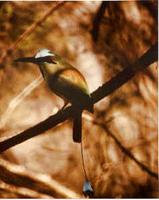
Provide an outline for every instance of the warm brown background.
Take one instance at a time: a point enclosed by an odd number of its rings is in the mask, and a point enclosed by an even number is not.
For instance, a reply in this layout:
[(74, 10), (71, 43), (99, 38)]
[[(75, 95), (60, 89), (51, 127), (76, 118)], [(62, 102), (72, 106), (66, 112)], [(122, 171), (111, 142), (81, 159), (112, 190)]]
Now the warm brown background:
[[(40, 75), (38, 68), (30, 64), (16, 64), (12, 61), (18, 57), (34, 55), (39, 48), (48, 48), (63, 56), (84, 74), (91, 92), (113, 77), (121, 70), (137, 60), (157, 39), (157, 1), (143, 1), (105, 2), (105, 11), (101, 19), (96, 20), (94, 25), (99, 23), (99, 31), (96, 36), (97, 27), (93, 27), (93, 23), (102, 2), (85, 1), (87, 2), (66, 2), (49, 16), (41, 25), (36, 27), (28, 37), (24, 37), (16, 47), (1, 60), (0, 67), (0, 137), (1, 141), (26, 129), (45, 119), (62, 107), (63, 101), (49, 91), (45, 83), (37, 84), (33, 91), (30, 87), (21, 99), (15, 98), (33, 81)], [(119, 89), (96, 104), (94, 117), (86, 112), (83, 116), (83, 132), (84, 156), (87, 172), (95, 192), (95, 197), (158, 197), (158, 185), (156, 179), (146, 172), (127, 155), (121, 151), (120, 147), (106, 131), (96, 122), (97, 118), (108, 127), (124, 147), (133, 154), (135, 158), (156, 174), (158, 169), (157, 128), (157, 62), (145, 70), (139, 73), (131, 80)], [(72, 121), (68, 120), (60, 125), (5, 152), (0, 157), (0, 198), (23, 197), (46, 198), (57, 197), (82, 197), (82, 187), (84, 179), (79, 144), (73, 143), (72, 138)], [(12, 45), (29, 26), (43, 16), (56, 2), (0, 2), (0, 56), (4, 55), (5, 50)]]

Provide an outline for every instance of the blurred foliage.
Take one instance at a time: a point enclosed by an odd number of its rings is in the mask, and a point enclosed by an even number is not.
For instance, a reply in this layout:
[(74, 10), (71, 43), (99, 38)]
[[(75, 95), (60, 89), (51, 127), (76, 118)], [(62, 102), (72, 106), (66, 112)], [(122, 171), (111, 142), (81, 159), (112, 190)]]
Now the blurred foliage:
[[(99, 33), (97, 42), (94, 42), (92, 36), (92, 26), (93, 20), (101, 4), (99, 1), (71, 2), (67, 2), (61, 7), (50, 15), (42, 24), (34, 30), (30, 36), (22, 41), (12, 55), (8, 55), (0, 71), (0, 139), (4, 139), (36, 124), (58, 110), (63, 104), (62, 100), (50, 92), (44, 82), (31, 92), (12, 110), (14, 98), (29, 84), (40, 75), (37, 67), (30, 64), (16, 64), (12, 61), (17, 57), (26, 56), (31, 56), (35, 54), (39, 48), (48, 48), (53, 50), (64, 57), (82, 72), (86, 78), (91, 92), (113, 77), (121, 70), (137, 60), (157, 39), (157, 23), (156, 14), (158, 5), (156, 0), (149, 1), (110, 1), (106, 8), (99, 27)], [(112, 94), (95, 105), (95, 116), (104, 123), (113, 118), (108, 124), (115, 135), (126, 148), (131, 151), (136, 158), (150, 169), (157, 172), (158, 168), (157, 129), (157, 63), (153, 63), (149, 68), (141, 72), (133, 79)], [(156, 180), (148, 174), (141, 170), (141, 168), (125, 155), (114, 141), (100, 126), (93, 124), (84, 115), (83, 120), (84, 156), (87, 172), (95, 192), (95, 197), (158, 197), (158, 184)], [(37, 173), (45, 173), (65, 186), (82, 195), (82, 186), (84, 179), (79, 145), (72, 142), (72, 123), (67, 121), (39, 136), (31, 139), (3, 153), (0, 157), (24, 167), (29, 171)], [(35, 2), (8, 1), (0, 3), (0, 55), (7, 48), (33, 23), (52, 5), (57, 2)], [(10, 198), (11, 197), (20, 197), (18, 193), (7, 190), (2, 189), (2, 181), (0, 181), (0, 197)]]

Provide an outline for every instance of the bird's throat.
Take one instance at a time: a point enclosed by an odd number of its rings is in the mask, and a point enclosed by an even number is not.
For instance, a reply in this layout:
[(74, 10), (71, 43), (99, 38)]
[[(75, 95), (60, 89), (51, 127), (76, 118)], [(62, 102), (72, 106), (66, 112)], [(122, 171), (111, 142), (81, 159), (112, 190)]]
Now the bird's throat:
[(48, 82), (48, 79), (56, 73), (59, 69), (60, 68), (56, 66), (58, 65), (51, 63), (43, 63), (39, 65), (40, 70), (46, 82), (47, 80)]

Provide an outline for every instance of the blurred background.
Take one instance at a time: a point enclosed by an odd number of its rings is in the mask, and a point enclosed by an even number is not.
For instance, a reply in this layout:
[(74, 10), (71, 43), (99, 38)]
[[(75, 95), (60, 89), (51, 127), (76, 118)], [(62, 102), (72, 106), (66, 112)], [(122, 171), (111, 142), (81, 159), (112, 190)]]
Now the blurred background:
[[(54, 11), (52, 12), (26, 36), (14, 46), (20, 35), (47, 13), (50, 8), (55, 6), (58, 2), (23, 2), (19, 1), (5, 2), (0, 2), (0, 141), (17, 134), (26, 129), (35, 125), (58, 111), (63, 106), (63, 101), (49, 90), (41, 77), (38, 67), (31, 64), (14, 63), (13, 60), (19, 57), (35, 55), (40, 48), (48, 48), (62, 56), (85, 76), (91, 92), (113, 77), (121, 70), (133, 63), (145, 53), (157, 39), (157, 19), (158, 9), (157, 0), (147, 1), (110, 1), (106, 2), (96, 1), (71, 2), (66, 1)], [(157, 63), (153, 63), (146, 70), (139, 72), (136, 76), (110, 95), (95, 104), (95, 112), (93, 116), (87, 112), (83, 112), (83, 144), (85, 165), (88, 176), (94, 190), (94, 197), (116, 198), (151, 197), (158, 197), (158, 179), (146, 171), (127, 154), (123, 152), (122, 147), (132, 154), (138, 161), (157, 174), (158, 169), (157, 122)], [(35, 198), (79, 198), (83, 197), (82, 190), (84, 178), (79, 144), (72, 142), (72, 121), (68, 120), (48, 131), (8, 150), (0, 155), (0, 198), (22, 198), (26, 197)]]

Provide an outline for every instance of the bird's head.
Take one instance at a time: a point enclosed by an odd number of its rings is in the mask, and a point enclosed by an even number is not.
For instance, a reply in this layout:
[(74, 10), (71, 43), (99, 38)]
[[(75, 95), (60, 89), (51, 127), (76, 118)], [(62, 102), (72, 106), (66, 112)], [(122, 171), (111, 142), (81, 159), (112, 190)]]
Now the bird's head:
[(56, 55), (51, 51), (48, 49), (42, 49), (38, 51), (34, 57), (25, 57), (19, 58), (13, 61), (18, 62), (28, 62), (38, 64), (46, 62), (49, 63), (56, 63), (57, 57), (57, 55)]

